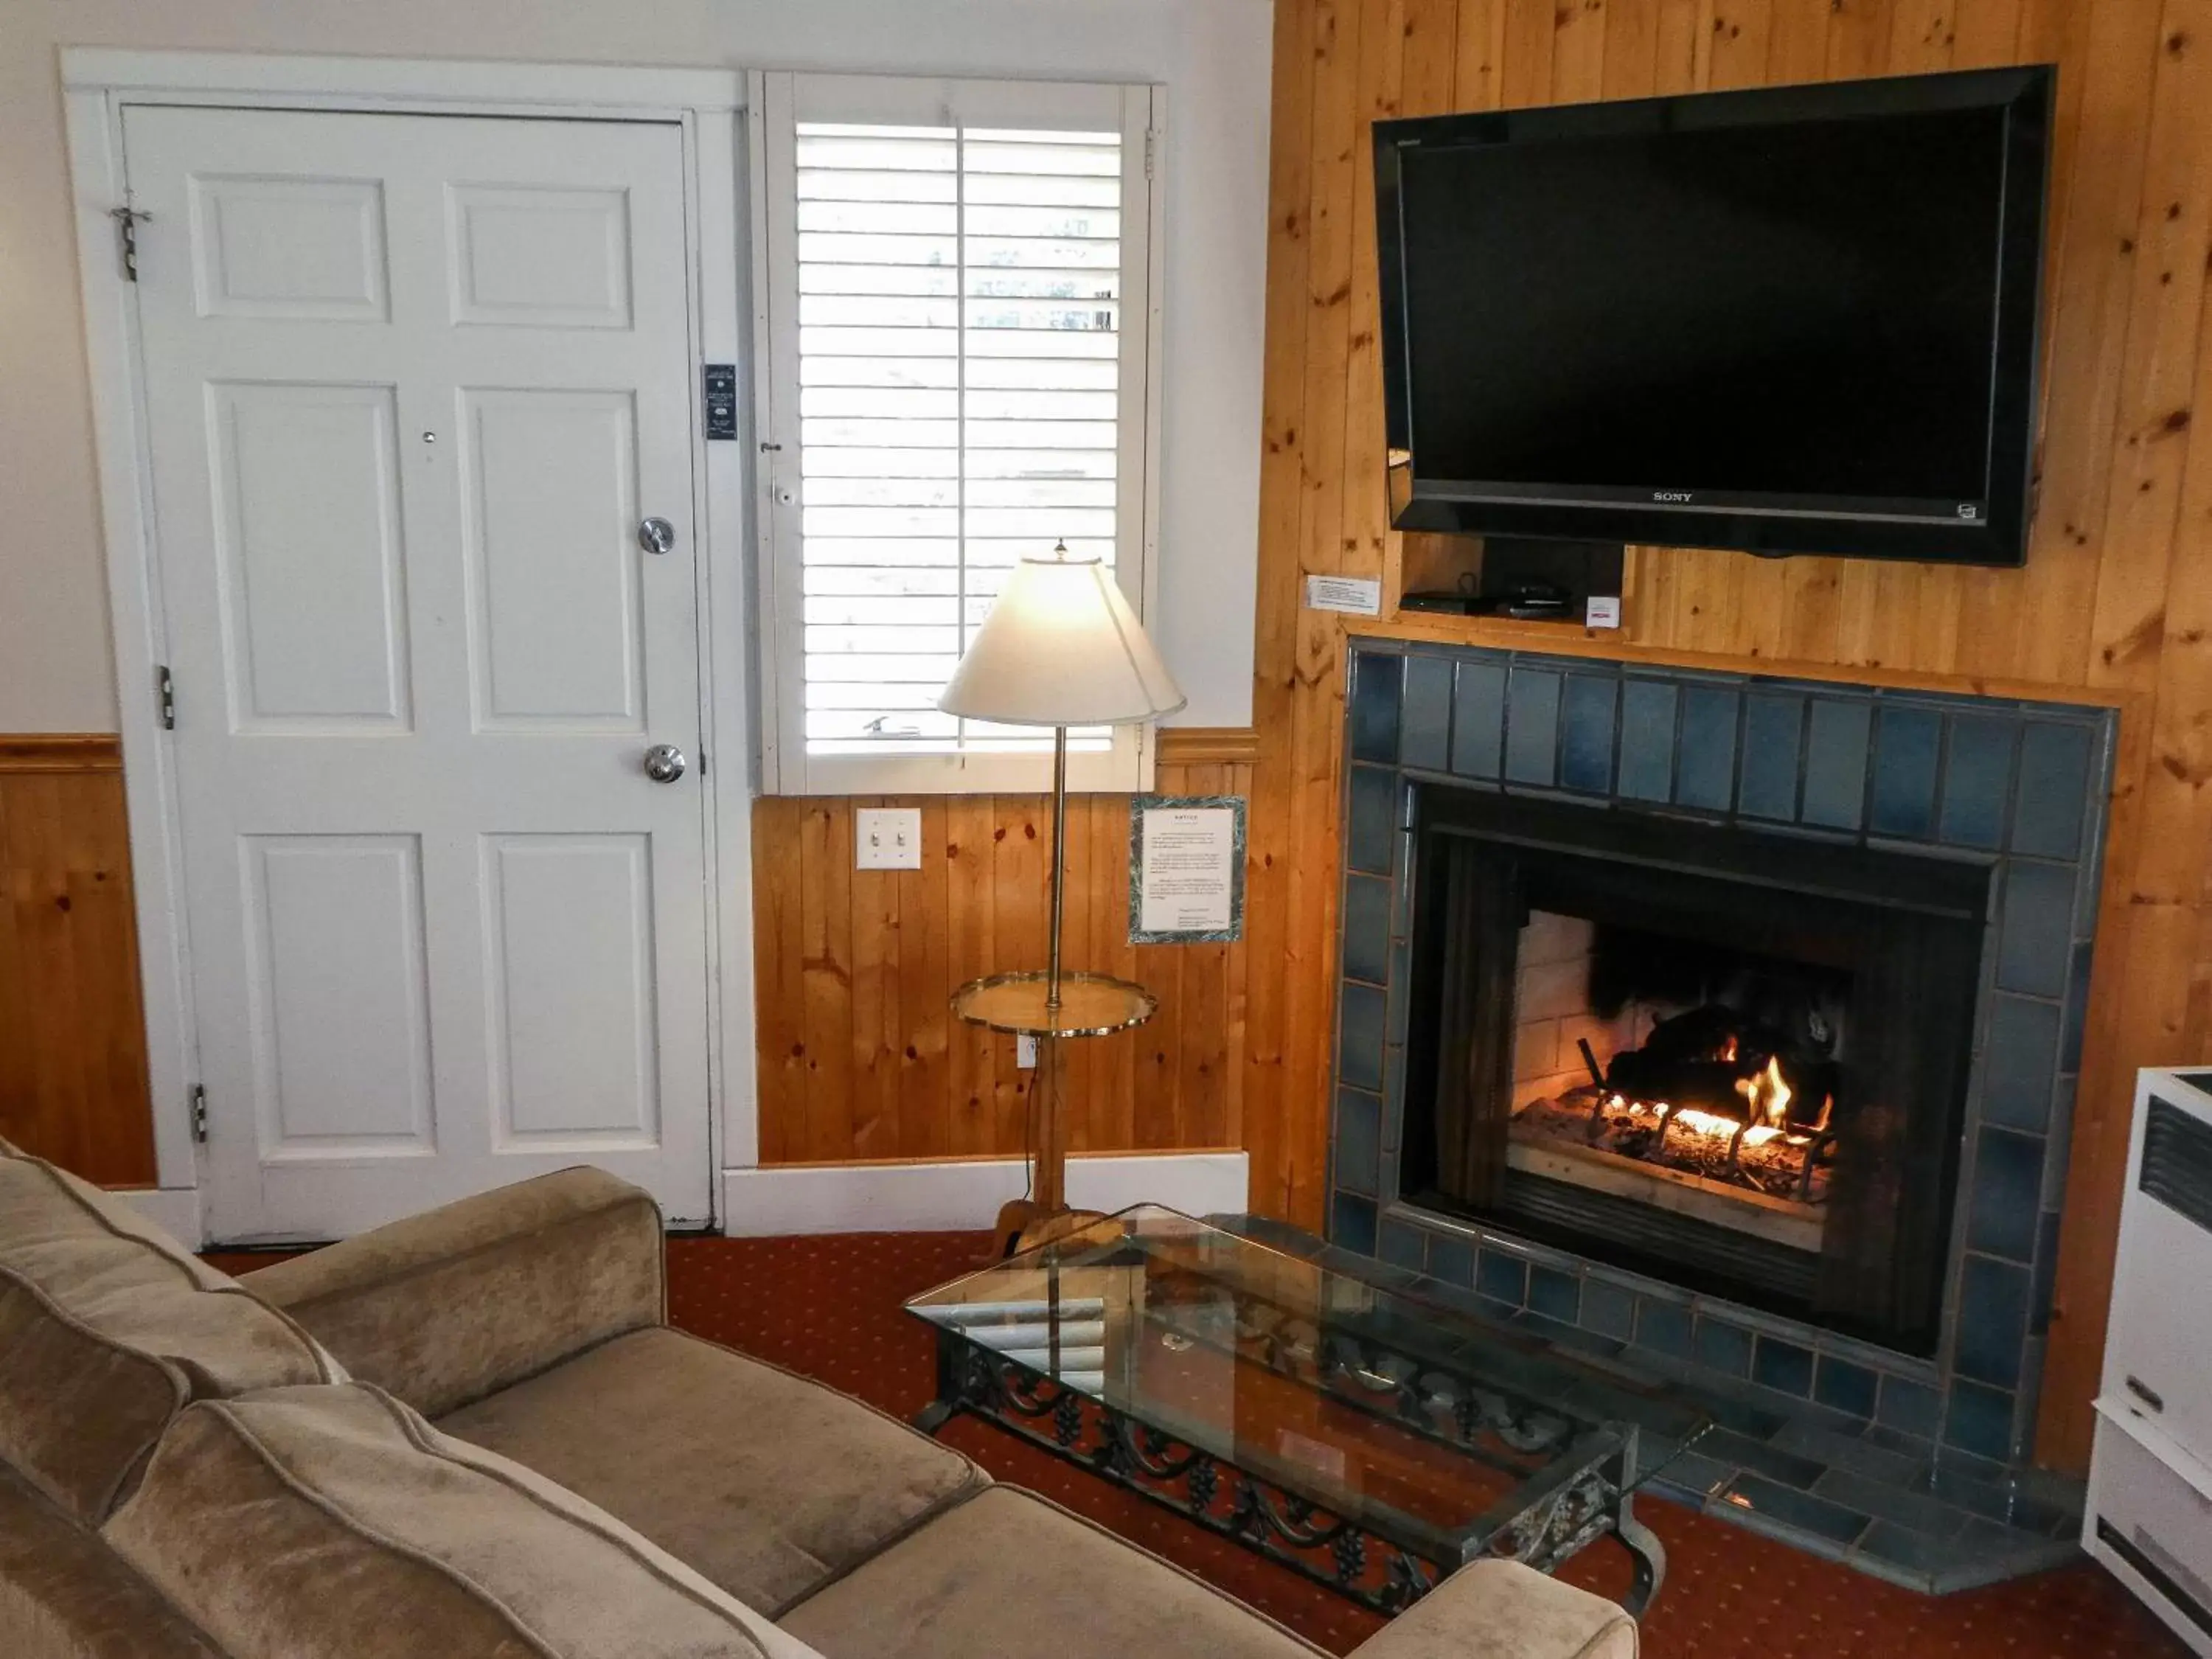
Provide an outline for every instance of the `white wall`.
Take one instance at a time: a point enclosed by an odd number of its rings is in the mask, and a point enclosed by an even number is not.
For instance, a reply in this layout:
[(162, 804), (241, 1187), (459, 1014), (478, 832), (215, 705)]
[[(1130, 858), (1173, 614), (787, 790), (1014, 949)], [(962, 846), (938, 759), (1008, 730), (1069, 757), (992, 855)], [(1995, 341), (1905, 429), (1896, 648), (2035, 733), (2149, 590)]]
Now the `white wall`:
[(0, 0), (0, 732), (113, 730), (117, 723), (58, 79), (58, 47), (76, 45), (430, 58), (441, 57), (1143, 81), (1169, 87), (1162, 550), (1158, 639), (1191, 702), (1177, 720), (1202, 726), (1249, 724), (1255, 595), (1272, 10), (1269, 0)]

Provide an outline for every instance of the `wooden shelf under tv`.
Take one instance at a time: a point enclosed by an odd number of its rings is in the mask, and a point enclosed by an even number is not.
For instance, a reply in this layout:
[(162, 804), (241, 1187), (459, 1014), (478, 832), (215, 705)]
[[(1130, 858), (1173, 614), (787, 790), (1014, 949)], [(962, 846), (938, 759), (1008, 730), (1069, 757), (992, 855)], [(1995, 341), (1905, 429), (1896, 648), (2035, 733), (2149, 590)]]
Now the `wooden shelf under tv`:
[(1564, 634), (1578, 634), (1593, 641), (1619, 639), (1620, 629), (1588, 628), (1578, 600), (1568, 611), (1550, 617), (1512, 617), (1494, 611), (1472, 614), (1406, 606), (1404, 595), (1419, 591), (1454, 592), (1463, 576), (1480, 586), (1486, 544), (1482, 537), (1407, 532), (1395, 539), (1395, 557), (1386, 555), (1382, 595), (1384, 617), (1395, 625), (1420, 630), (1423, 635), (1458, 642), (1557, 643)]

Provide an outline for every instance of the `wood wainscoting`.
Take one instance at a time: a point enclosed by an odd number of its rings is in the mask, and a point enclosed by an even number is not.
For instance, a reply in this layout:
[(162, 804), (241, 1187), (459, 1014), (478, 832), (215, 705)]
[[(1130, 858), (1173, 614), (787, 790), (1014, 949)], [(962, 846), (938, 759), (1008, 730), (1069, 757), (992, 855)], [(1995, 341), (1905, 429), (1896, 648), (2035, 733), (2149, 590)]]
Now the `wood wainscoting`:
[(0, 1137), (102, 1185), (151, 1186), (157, 1182), (119, 741), (108, 734), (0, 735)]
[[(2212, 375), (2206, 264), (2212, 214), (2212, 0), (1277, 0), (1257, 647), (1244, 1098), (1271, 1103), (1243, 1117), (1255, 1206), (1317, 1225), (1325, 1178), (1346, 630), (1596, 652), (1608, 656), (2112, 703), (2123, 710), (2119, 771), (2038, 1449), (2049, 1463), (2083, 1465), (2099, 1369), (2135, 1067), (2212, 1060), (2212, 419), (2195, 419)], [(1382, 117), (2038, 61), (2060, 64), (2038, 511), (2027, 568), (1997, 573), (1810, 558), (1771, 562), (1733, 554), (1632, 549), (1620, 635), (1504, 622), (1423, 626), (1391, 621), (1404, 551), (1385, 516), (1370, 120)], [(1376, 622), (1299, 609), (1305, 572), (1382, 577), (1385, 619)]]
[[(890, 798), (765, 798), (755, 803), (754, 840), (760, 1157), (768, 1164), (1005, 1154), (1021, 1152), (1033, 1071), (1017, 1068), (1014, 1039), (961, 1024), (948, 1012), (951, 990), (980, 975), (1045, 964), (1051, 799), (1037, 794)], [(1132, 945), (1127, 942), (1129, 796), (1091, 793), (1070, 798), (1064, 954), (1067, 965), (1133, 978), (1159, 994), (1159, 1014), (1137, 1030), (1067, 1045), (1067, 1104), (1071, 1151), (1108, 1152), (1238, 1146), (1243, 1133), (1245, 949), (1242, 945)], [(1244, 729), (1170, 728), (1161, 731), (1156, 789), (1168, 794), (1249, 795), (1255, 736)], [(915, 806), (922, 814), (922, 868), (910, 872), (854, 870), (853, 811), (870, 806)]]

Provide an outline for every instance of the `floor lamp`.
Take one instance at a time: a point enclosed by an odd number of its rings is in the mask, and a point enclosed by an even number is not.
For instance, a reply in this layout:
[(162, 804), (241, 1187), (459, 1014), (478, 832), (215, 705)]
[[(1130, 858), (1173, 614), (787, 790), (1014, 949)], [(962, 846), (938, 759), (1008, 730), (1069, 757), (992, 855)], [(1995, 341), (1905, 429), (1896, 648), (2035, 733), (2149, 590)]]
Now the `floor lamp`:
[(1106, 566), (1097, 559), (1071, 556), (1063, 544), (1046, 557), (1024, 557), (1016, 565), (939, 701), (941, 710), (968, 719), (1054, 729), (1053, 820), (1048, 967), (988, 976), (962, 987), (952, 1000), (955, 1014), (971, 1024), (1037, 1039), (1030, 1194), (1002, 1208), (997, 1230), (1004, 1247), (1026, 1249), (1061, 1236), (1091, 1218), (1071, 1211), (1066, 1202), (1061, 1042), (1124, 1030), (1152, 1017), (1158, 1000), (1141, 987), (1104, 975), (1062, 969), (1068, 727), (1142, 723), (1182, 708), (1185, 701)]

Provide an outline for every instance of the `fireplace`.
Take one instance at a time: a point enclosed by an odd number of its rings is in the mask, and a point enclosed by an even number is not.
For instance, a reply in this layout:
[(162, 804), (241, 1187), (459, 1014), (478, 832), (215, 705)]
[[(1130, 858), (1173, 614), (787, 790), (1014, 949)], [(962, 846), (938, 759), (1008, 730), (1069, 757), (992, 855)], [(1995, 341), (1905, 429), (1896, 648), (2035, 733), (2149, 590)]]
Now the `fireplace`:
[(1491, 1311), (1644, 1369), (1723, 1379), (1772, 1409), (1869, 1423), (1892, 1437), (2000, 1463), (2021, 1460), (2034, 1423), (2061, 1234), (2069, 1127), (2082, 1055), (2116, 721), (2111, 709), (1697, 670), (1538, 652), (1357, 638), (1348, 650), (1333, 1108), (1325, 1213), (1332, 1244), (1465, 1290)]
[(1638, 820), (1561, 803), (1423, 782), (1413, 792), (1412, 950), (1401, 1190), (1411, 1202), (1498, 1224), (1559, 1249), (1911, 1353), (1931, 1354), (1937, 1342), (1990, 890), (1987, 865), (1705, 823)]

